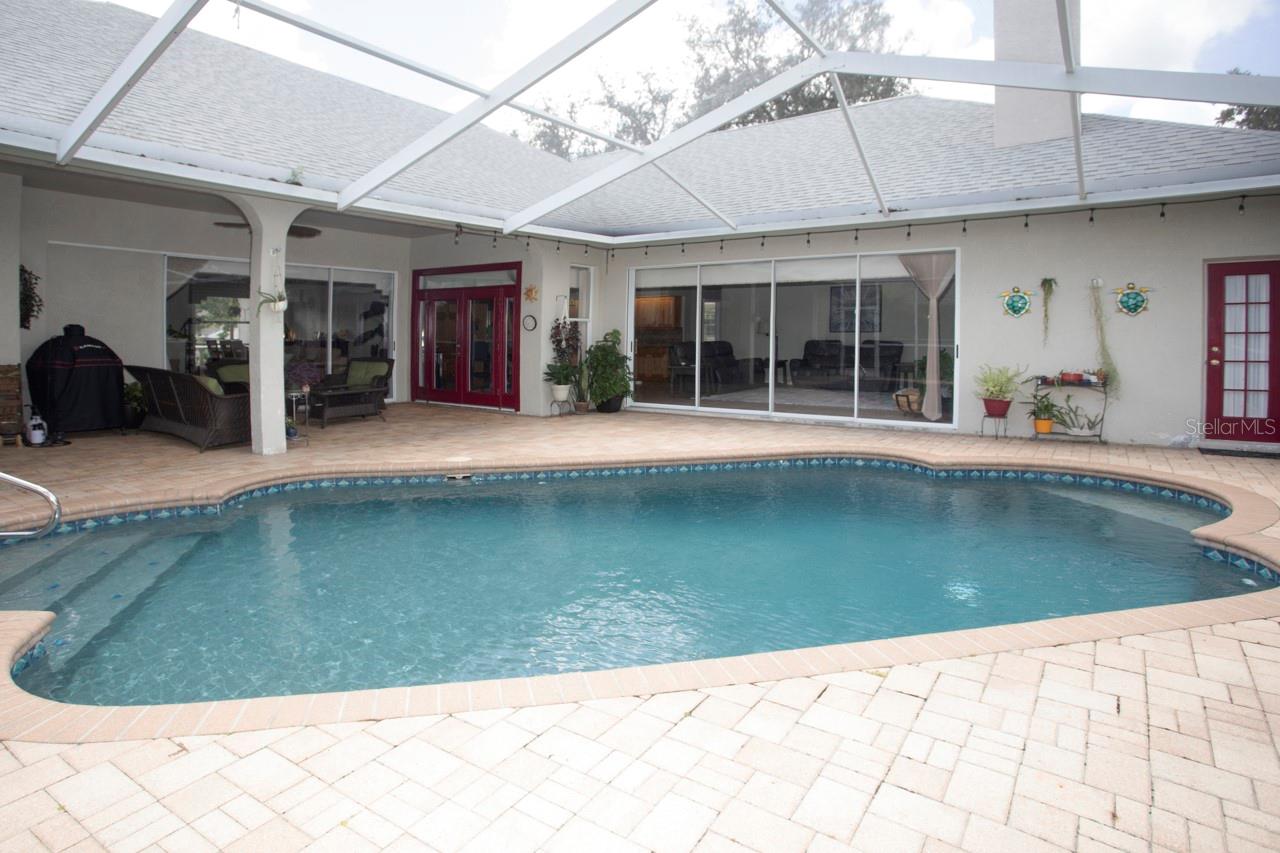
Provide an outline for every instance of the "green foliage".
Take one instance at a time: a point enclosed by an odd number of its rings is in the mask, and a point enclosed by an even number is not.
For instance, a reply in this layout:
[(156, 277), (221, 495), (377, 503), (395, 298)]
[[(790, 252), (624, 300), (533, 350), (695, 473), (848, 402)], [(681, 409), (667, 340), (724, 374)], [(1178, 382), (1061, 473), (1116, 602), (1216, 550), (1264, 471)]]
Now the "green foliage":
[(585, 365), (588, 375), (588, 394), (591, 404), (598, 404), (618, 396), (631, 397), (632, 374), (628, 358), (621, 350), (621, 333), (615, 329), (605, 334), (601, 340), (591, 346), (586, 352)]
[(543, 375), (545, 381), (554, 385), (575, 385), (580, 371), (576, 365), (566, 363), (554, 362), (546, 365)]
[(287, 294), (281, 293), (272, 294), (259, 289), (260, 299), (257, 308), (259, 314), (264, 306), (282, 303), (287, 301)]
[(1097, 351), (1100, 364), (1099, 370), (1105, 372), (1107, 384), (1110, 392), (1113, 396), (1118, 394), (1120, 382), (1119, 372), (1110, 352), (1106, 337), (1106, 325), (1100, 283), (1090, 287), (1091, 309), (1097, 341)]
[[(1239, 128), (1259, 130), (1280, 131), (1280, 108), (1271, 106), (1232, 105), (1221, 111), (1216, 119), (1216, 124), (1224, 126), (1228, 125)], [(1230, 69), (1229, 74), (1251, 76), (1251, 72), (1237, 68)]]
[(145, 405), (143, 392), (140, 383), (135, 381), (124, 384), (123, 395), (124, 402), (127, 406), (140, 411), (145, 409)]
[(31, 321), (39, 316), (43, 307), (43, 301), (38, 292), (40, 277), (24, 265), (20, 265), (20, 327), (29, 330)]
[[(685, 20), (689, 34), (686, 43), (694, 64), (693, 80), (668, 83), (669, 75), (650, 69), (639, 74), (639, 84), (629, 85), (601, 76), (598, 94), (561, 104), (543, 103), (542, 108), (574, 121), (581, 111), (600, 112), (613, 123), (613, 135), (635, 145), (649, 145), (672, 129), (702, 115), (808, 58), (813, 53), (762, 0), (730, 0), (725, 18), (710, 23), (693, 15)], [(886, 35), (891, 19), (879, 0), (802, 0), (794, 6), (797, 20), (823, 44), (832, 49), (883, 52), (890, 48)], [(830, 75), (824, 74), (731, 121), (729, 126), (744, 126), (835, 108), (838, 104)], [(604, 148), (598, 141), (529, 115), (522, 138), (534, 146), (569, 159), (600, 153)], [(838, 80), (849, 102), (856, 103), (893, 97), (910, 92), (910, 82), (896, 78), (844, 74)], [(686, 99), (679, 99), (684, 90), (690, 93)]]
[(1033, 394), (1032, 401), (1027, 404), (1030, 408), (1028, 415), (1028, 419), (1045, 420), (1056, 420), (1059, 408), (1052, 398), (1049, 392)]
[(1050, 327), (1050, 310), (1051, 300), (1057, 286), (1056, 278), (1045, 277), (1041, 283), (1041, 289), (1043, 300), (1043, 322), (1042, 343), (1047, 343)]
[(1012, 400), (1026, 368), (1016, 367), (994, 367), (983, 363), (975, 377), (978, 396), (983, 399), (1002, 400)]
[(1072, 404), (1072, 396), (1068, 394), (1063, 404), (1056, 406), (1053, 418), (1055, 423), (1069, 430), (1080, 431), (1096, 431), (1103, 419), (1103, 414), (1088, 416), (1080, 406)]

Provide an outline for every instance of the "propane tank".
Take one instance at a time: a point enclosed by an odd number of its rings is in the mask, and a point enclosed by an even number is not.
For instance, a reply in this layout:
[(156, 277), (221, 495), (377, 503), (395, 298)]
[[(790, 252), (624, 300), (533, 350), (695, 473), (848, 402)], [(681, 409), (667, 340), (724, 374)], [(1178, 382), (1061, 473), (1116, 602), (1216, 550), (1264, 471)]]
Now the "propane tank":
[(26, 424), (26, 441), (29, 446), (41, 446), (47, 441), (47, 426), (38, 412), (32, 409), (32, 413)]

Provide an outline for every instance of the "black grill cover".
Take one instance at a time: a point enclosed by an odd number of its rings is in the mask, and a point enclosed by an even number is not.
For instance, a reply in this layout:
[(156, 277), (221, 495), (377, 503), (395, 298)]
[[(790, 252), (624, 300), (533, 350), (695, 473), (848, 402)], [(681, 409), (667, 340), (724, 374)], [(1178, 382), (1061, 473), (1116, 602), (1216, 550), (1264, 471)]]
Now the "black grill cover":
[(121, 359), (103, 342), (85, 335), (83, 326), (71, 324), (64, 327), (62, 335), (47, 340), (28, 359), (26, 367), (30, 397), (35, 408), (44, 418), (52, 434), (123, 427), (123, 367)]

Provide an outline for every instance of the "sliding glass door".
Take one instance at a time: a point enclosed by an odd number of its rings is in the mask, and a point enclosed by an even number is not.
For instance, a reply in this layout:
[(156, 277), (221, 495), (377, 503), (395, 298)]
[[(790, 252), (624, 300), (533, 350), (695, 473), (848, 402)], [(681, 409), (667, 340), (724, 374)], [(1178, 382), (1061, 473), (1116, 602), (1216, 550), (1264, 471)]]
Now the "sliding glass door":
[(640, 405), (919, 423), (953, 423), (955, 357), (955, 252), (862, 255), (637, 269), (634, 274), (632, 338), (636, 375), (634, 402)]

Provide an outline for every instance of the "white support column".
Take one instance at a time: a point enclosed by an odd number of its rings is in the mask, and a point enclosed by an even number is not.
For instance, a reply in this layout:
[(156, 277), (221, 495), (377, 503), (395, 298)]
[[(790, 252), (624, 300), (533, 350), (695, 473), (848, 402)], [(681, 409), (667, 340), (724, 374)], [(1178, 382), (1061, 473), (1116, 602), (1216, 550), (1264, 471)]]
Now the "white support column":
[(0, 356), (0, 366), (18, 364), (20, 360), (19, 270), (20, 260), (20, 225), (22, 180), (21, 176), (0, 173), (0, 307)]
[(261, 456), (285, 453), (287, 443), (285, 438), (284, 317), (267, 306), (257, 309), (263, 294), (285, 294), (286, 243), (289, 226), (308, 207), (297, 203), (248, 196), (227, 194), (228, 198), (241, 210), (251, 229), (250, 280), (250, 300), (252, 304), (249, 333), (252, 452)]

